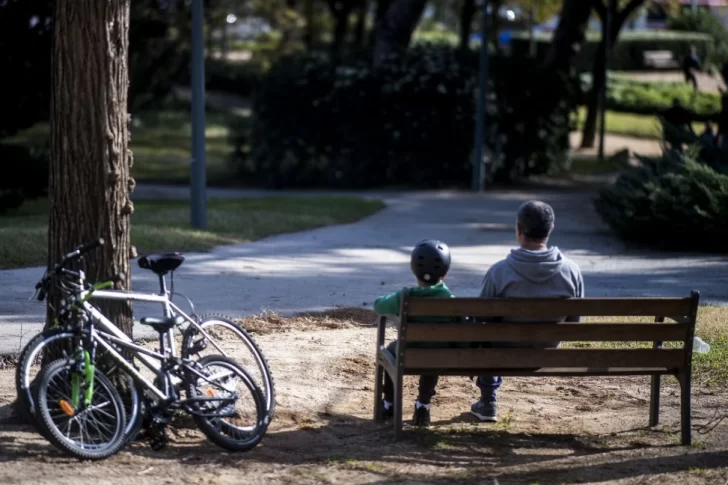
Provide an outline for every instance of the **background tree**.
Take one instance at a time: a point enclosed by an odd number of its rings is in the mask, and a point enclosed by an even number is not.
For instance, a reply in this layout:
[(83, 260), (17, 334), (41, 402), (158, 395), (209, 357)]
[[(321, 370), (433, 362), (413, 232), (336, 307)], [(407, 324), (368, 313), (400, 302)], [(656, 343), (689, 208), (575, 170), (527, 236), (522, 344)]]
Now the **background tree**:
[[(127, 103), (130, 0), (55, 0), (52, 74), (49, 203), (49, 264), (56, 262), (73, 247), (102, 236), (107, 244), (85, 257), (88, 280), (97, 281), (122, 272), (127, 276), (120, 286), (130, 289), (129, 262), (133, 250), (130, 240), (130, 215), (134, 209), (128, 195), (135, 183), (130, 175), (131, 155), (127, 145), (129, 141)], [(104, 302), (102, 309), (110, 319), (126, 333), (131, 335), (133, 322), (130, 303), (124, 302)]]
[[(620, 32), (626, 21), (644, 2), (644, 0), (630, 0), (618, 2), (618, 0), (607, 0), (607, 6), (603, 0), (591, 0), (592, 5), (602, 25), (602, 37), (597, 50), (592, 70), (592, 85), (587, 97), (587, 114), (583, 130), (581, 148), (593, 147), (596, 140), (596, 130), (599, 113), (599, 100), (601, 92), (605, 89), (605, 77), (606, 39), (609, 38), (609, 52), (612, 53)], [(606, 32), (607, 13), (611, 7), (610, 32)]]
[(330, 14), (334, 20), (334, 28), (333, 39), (331, 47), (331, 54), (335, 64), (341, 58), (341, 52), (345, 42), (349, 29), (349, 24), (350, 16), (356, 7), (360, 6), (360, 0), (327, 0)]
[(476, 11), (476, 4), (475, 0), (464, 0), (460, 13), (459, 45), (460, 51), (467, 51), (469, 48), (469, 43), (472, 32), (474, 18)]
[(375, 66), (379, 65), (389, 56), (402, 54), (409, 45), (414, 31), (422, 16), (428, 0), (393, 0), (375, 26), (373, 61)]
[(4, 73), (0, 77), (0, 138), (13, 135), (19, 131), (29, 127), (39, 121), (47, 119), (49, 106), (50, 60), (53, 4), (52, 0), (0, 0), (0, 72)]
[(551, 43), (545, 62), (547, 66), (561, 72), (567, 72), (571, 69), (574, 59), (584, 42), (589, 19), (593, 6), (585, 0), (563, 0), (563, 5), (560, 11), (558, 24)]

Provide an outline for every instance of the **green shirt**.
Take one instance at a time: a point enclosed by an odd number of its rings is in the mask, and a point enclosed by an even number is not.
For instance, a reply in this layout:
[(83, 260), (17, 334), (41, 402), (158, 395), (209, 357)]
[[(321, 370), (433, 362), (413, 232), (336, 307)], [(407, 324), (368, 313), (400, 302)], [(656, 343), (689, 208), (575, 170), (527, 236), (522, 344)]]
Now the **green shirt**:
[[(380, 315), (392, 315), (399, 316), (401, 306), (402, 292), (405, 290), (400, 290), (391, 294), (378, 298), (374, 303), (373, 310)], [(454, 296), (447, 287), (443, 281), (434, 285), (425, 287), (414, 287), (409, 289), (411, 296), (417, 298), (453, 298)]]
[[(403, 289), (399, 291), (379, 298), (374, 302), (374, 311), (380, 315), (392, 315), (399, 316)], [(414, 287), (409, 289), (411, 296), (417, 298), (455, 298), (443, 281), (435, 285), (424, 287)], [(462, 344), (457, 344), (444, 342), (442, 343), (412, 343), (407, 345), (408, 348), (436, 348), (459, 347), (466, 347)], [(457, 323), (460, 319), (456, 317), (424, 317), (411, 320), (412, 321), (423, 323)]]

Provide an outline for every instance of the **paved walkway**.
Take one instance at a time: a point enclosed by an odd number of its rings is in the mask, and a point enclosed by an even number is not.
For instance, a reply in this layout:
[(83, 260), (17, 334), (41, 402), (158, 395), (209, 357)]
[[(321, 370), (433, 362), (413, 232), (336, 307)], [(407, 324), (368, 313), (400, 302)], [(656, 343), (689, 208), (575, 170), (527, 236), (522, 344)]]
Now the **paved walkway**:
[[(453, 267), (447, 281), (457, 295), (476, 295), (483, 275), (489, 266), (506, 255), (514, 243), (513, 224), (517, 207), (524, 199), (539, 198), (552, 204), (556, 212), (556, 231), (551, 241), (578, 263), (584, 272), (587, 294), (594, 296), (684, 296), (693, 288), (701, 290), (703, 303), (728, 304), (728, 258), (720, 255), (664, 253), (629, 249), (611, 236), (593, 211), (588, 193), (550, 190), (539, 192), (522, 190), (481, 194), (452, 192), (370, 193), (365, 196), (383, 198), (388, 208), (358, 223), (272, 237), (253, 243), (220, 247), (208, 253), (187, 255), (187, 260), (175, 277), (175, 289), (192, 299), (200, 311), (239, 315), (267, 310), (285, 313), (320, 310), (334, 306), (370, 306), (376, 297), (412, 283), (409, 267), (409, 252), (413, 244), (423, 238), (441, 238), (453, 248)], [(34, 284), (42, 274), (42, 268), (0, 271), (0, 352), (16, 351), (23, 340), (41, 328), (44, 306), (28, 299)], [(135, 197), (188, 197), (188, 188), (140, 186)], [(133, 287), (137, 290), (154, 291), (157, 285), (153, 275), (140, 269), (132, 262)], [(210, 197), (261, 195), (261, 191), (220, 190), (210, 191)], [(136, 304), (136, 317), (159, 314), (159, 306)]]

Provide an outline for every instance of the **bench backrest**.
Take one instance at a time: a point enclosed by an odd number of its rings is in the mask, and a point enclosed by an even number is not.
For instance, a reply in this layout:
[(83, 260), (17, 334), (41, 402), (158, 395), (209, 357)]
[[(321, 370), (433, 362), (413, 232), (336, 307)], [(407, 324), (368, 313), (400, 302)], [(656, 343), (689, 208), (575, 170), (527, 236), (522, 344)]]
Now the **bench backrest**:
[[(667, 369), (676, 372), (690, 366), (699, 298), (697, 291), (686, 298), (588, 298), (552, 299), (412, 298), (405, 290), (400, 313), (397, 364), (409, 374), (439, 371), (443, 374), (459, 374), (480, 369), (504, 369), (549, 368), (602, 370), (607, 373), (637, 368)], [(549, 341), (620, 342), (651, 342), (653, 348), (572, 348), (565, 349), (521, 348), (482, 348), (465, 344), (488, 342), (545, 342)], [(424, 317), (502, 317), (502, 323), (418, 323)], [(509, 323), (508, 319), (553, 320), (566, 315), (607, 317), (598, 322), (578, 323)], [(654, 317), (655, 323), (618, 323), (608, 317), (636, 317)], [(452, 347), (427, 348), (427, 344), (446, 342), (460, 343)], [(662, 342), (682, 342), (682, 348), (662, 348)]]

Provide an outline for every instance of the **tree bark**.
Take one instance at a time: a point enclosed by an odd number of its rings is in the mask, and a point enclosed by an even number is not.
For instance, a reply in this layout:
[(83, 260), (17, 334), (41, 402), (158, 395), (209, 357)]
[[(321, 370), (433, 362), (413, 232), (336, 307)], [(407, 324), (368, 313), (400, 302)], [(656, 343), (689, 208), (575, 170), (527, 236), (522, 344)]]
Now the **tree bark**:
[[(596, 132), (600, 111), (599, 101), (602, 90), (606, 89), (605, 80), (605, 66), (606, 48), (605, 41), (607, 34), (603, 27), (602, 32), (602, 39), (597, 51), (592, 70), (592, 88), (587, 97), (587, 113), (582, 133), (581, 149), (594, 147), (596, 140)], [(619, 35), (628, 17), (642, 4), (645, 0), (632, 0), (621, 10), (615, 10), (611, 12), (612, 18), (609, 35), (610, 54), (613, 50)], [(606, 25), (607, 8), (601, 0), (592, 0), (593, 7), (600, 19), (602, 26)]]
[(360, 47), (364, 45), (366, 29), (366, 20), (368, 11), (369, 1), (367, 0), (360, 0), (357, 10), (357, 21), (355, 26), (354, 37), (354, 45)]
[(423, 13), (427, 0), (394, 0), (375, 29), (375, 36), (373, 62), (375, 67), (379, 65), (390, 55), (401, 55), (409, 45), (412, 35)]
[(472, 32), (472, 25), (476, 10), (475, 0), (465, 0), (460, 15), (460, 28), (459, 49), (462, 51), (467, 51), (469, 47), (469, 43)]
[(558, 25), (553, 37), (549, 52), (545, 60), (546, 66), (560, 72), (568, 72), (572, 65), (573, 59), (579, 51), (585, 39), (585, 34), (592, 8), (591, 2), (583, 0), (564, 0), (559, 19)]
[(304, 42), (308, 51), (312, 50), (316, 34), (314, 14), (314, 0), (304, 0), (304, 16), (306, 20), (306, 27), (304, 33)]
[(489, 41), (491, 45), (495, 48), (496, 52), (498, 52), (500, 22), (499, 11), (502, 5), (502, 0), (483, 0), (491, 4), (490, 23), (488, 27)]
[(331, 48), (331, 56), (334, 64), (338, 64), (348, 31), (349, 25), (349, 16), (352, 10), (353, 4), (351, 0), (346, 1), (328, 0), (330, 12), (335, 22), (334, 29), (333, 42)]
[(589, 148), (594, 147), (596, 140), (596, 132), (599, 115), (599, 103), (600, 95), (604, 87), (605, 65), (604, 67), (606, 50), (604, 40), (601, 41), (598, 47), (592, 70), (592, 85), (591, 89), (587, 95), (587, 113), (582, 134), (581, 148)]
[[(128, 76), (127, 64), (130, 0), (56, 0), (55, 6), (52, 78), (49, 186), (49, 265), (54, 264), (75, 247), (101, 237), (105, 240), (105, 245), (87, 254), (84, 259), (88, 281), (102, 281), (120, 273), (126, 277), (117, 287), (130, 289), (129, 259), (134, 256), (130, 238), (130, 216), (133, 210), (129, 195), (135, 183), (130, 174), (131, 154), (128, 148), (129, 139), (127, 106)], [(128, 335), (132, 334), (132, 308), (129, 302), (99, 302), (99, 306), (106, 316)], [(53, 311), (48, 307), (48, 324)]]

